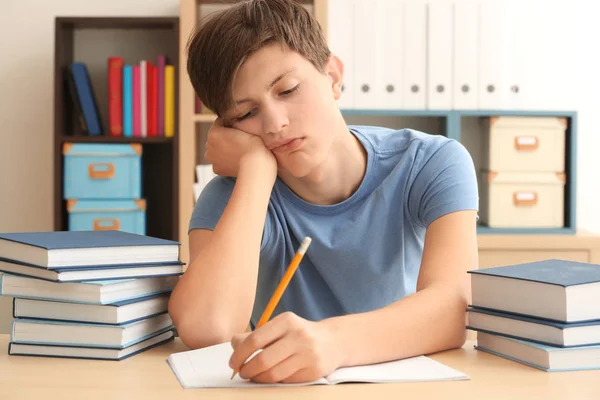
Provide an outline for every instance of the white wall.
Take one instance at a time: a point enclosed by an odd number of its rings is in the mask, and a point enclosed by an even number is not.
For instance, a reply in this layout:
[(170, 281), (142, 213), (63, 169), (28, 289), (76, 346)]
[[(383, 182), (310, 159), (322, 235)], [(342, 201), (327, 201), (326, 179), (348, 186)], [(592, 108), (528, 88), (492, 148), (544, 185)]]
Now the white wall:
[[(51, 201), (53, 190), (52, 184), (53, 86), (54, 46), (54, 16), (175, 16), (179, 15), (179, 0), (60, 0), (45, 1), (35, 0), (1, 0), (0, 5), (0, 48), (2, 52), (2, 61), (0, 65), (0, 232), (19, 231), (52, 230), (53, 226), (52, 206)], [(11, 298), (0, 296), (0, 333), (8, 332), (11, 315)]]
[[(0, 4), (0, 38), (2, 57), (0, 71), (0, 231), (52, 230), (51, 184), (52, 172), (52, 157), (54, 16), (178, 15), (179, 2), (175, 0), (56, 0), (49, 1), (28, 0), (3, 0)], [(600, 233), (600, 214), (597, 210), (600, 197), (600, 181), (594, 176), (600, 169), (600, 126), (598, 122), (600, 114), (600, 58), (595, 49), (600, 35), (600, 24), (597, 19), (600, 8), (596, 2), (585, 0), (519, 0), (529, 2), (541, 11), (531, 21), (531, 34), (537, 36), (541, 50), (531, 49), (538, 54), (540, 68), (530, 68), (531, 83), (538, 93), (537, 108), (572, 109), (579, 112), (579, 134), (577, 210), (577, 223), (579, 227)], [(0, 297), (0, 332), (7, 332), (10, 318), (10, 299)]]

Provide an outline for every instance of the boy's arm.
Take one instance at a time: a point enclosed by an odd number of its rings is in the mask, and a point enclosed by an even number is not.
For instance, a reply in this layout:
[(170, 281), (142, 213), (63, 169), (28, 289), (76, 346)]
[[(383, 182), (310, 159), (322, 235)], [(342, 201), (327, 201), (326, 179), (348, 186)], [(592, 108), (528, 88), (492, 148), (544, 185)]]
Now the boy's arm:
[[(213, 231), (206, 229), (192, 230), (190, 234), (190, 265), (175, 287), (169, 302), (169, 312), (183, 342), (191, 348), (203, 347), (227, 341), (235, 334), (245, 331), (250, 319), (256, 289), (260, 248), (269, 199), (277, 174), (277, 166), (274, 158), (264, 147), (258, 151), (246, 152), (236, 161), (237, 154), (226, 155), (224, 150), (214, 152), (213, 157), (220, 153), (224, 165), (219, 166), (219, 161), (215, 160), (215, 168), (229, 168), (235, 164), (236, 182), (226, 207)], [(236, 140), (231, 140), (227, 143), (219, 143), (227, 139), (225, 131), (210, 137), (212, 147), (234, 150)], [(239, 133), (231, 131), (231, 135), (240, 137)], [(243, 148), (249, 147), (249, 143), (241, 143)], [(242, 135), (243, 140), (248, 139)]]
[(470, 296), (468, 270), (477, 269), (478, 263), (476, 225), (476, 211), (458, 211), (444, 216), (432, 222), (427, 230), (421, 266), (416, 293), (379, 310), (366, 313), (345, 316), (322, 321), (334, 331), (346, 356), (342, 365), (355, 365), (404, 358), (459, 347), (464, 344), (466, 338), (465, 321), (465, 312)]

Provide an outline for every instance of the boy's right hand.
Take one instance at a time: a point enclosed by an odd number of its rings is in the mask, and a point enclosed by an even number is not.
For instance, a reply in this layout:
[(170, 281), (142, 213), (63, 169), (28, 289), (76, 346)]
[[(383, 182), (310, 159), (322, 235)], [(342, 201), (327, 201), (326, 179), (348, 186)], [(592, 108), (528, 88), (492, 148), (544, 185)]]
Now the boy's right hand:
[(222, 118), (217, 118), (209, 130), (208, 135), (205, 156), (206, 160), (213, 165), (213, 171), (217, 174), (223, 176), (238, 177), (241, 168), (247, 168), (258, 169), (266, 172), (267, 174), (272, 173), (273, 181), (277, 174), (277, 162), (274, 155), (264, 144), (261, 138), (237, 129), (224, 126)]

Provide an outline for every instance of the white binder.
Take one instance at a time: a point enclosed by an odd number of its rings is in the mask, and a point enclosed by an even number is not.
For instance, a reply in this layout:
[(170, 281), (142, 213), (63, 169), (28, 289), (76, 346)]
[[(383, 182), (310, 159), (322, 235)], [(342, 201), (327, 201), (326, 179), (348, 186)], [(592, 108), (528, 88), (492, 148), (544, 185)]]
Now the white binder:
[(479, 19), (478, 4), (476, 0), (456, 0), (454, 5), (453, 26), (454, 31), (453, 42), (453, 109), (477, 109), (478, 105), (477, 97), (478, 93), (477, 82), (478, 84), (478, 47)]
[(452, 105), (452, 71), (453, 67), (452, 60), (452, 51), (453, 33), (452, 24), (453, 20), (452, 16), (453, 6), (451, 2), (445, 1), (434, 0), (427, 3), (427, 75), (427, 108), (432, 109), (450, 109)]
[(427, 36), (426, 13), (426, 5), (425, 1), (419, 0), (403, 0), (404, 6), (404, 18), (402, 24), (404, 29), (403, 34), (404, 47), (403, 66), (403, 101), (405, 109), (425, 109), (426, 105), (426, 55)]
[(378, 57), (383, 51), (380, 37), (381, 31), (378, 25), (380, 3), (375, 0), (355, 0), (354, 5), (354, 63), (355, 70), (354, 107), (360, 109), (376, 109), (380, 107), (378, 88), (381, 86), (382, 78), (382, 63), (378, 62)]
[(380, 37), (382, 45), (379, 48), (378, 64), (382, 67), (380, 69), (382, 78), (377, 89), (377, 102), (381, 109), (403, 109), (403, 85), (404, 31), (399, 21), (403, 21), (404, 15), (404, 6), (402, 2), (397, 0), (380, 0), (378, 23), (378, 27), (380, 30)]
[(478, 104), (480, 109), (493, 109), (506, 108), (506, 84), (505, 80), (506, 66), (510, 64), (505, 51), (505, 8), (503, 2), (506, 0), (486, 0), (479, 2), (480, 17), (479, 32), (479, 72), (478, 95)]
[(328, 44), (332, 53), (339, 57), (344, 64), (344, 68), (342, 94), (338, 102), (340, 109), (350, 109), (354, 108), (354, 93), (355, 89), (354, 80), (354, 46), (354, 38), (353, 34), (354, 20), (354, 11), (353, 0), (328, 0)]

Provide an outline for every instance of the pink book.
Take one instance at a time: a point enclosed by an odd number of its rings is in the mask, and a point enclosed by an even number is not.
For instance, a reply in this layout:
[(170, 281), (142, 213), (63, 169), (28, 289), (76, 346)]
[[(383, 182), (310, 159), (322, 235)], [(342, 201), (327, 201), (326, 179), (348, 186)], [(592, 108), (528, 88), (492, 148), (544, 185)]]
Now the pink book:
[(158, 136), (164, 136), (164, 94), (164, 71), (167, 60), (166, 55), (159, 55), (157, 62), (158, 72), (157, 70), (158, 78), (157, 86), (158, 94), (158, 101), (157, 130)]
[(140, 123), (141, 119), (140, 110), (140, 69), (139, 65), (133, 65), (133, 83), (132, 87), (133, 93), (133, 136), (141, 136), (141, 128)]

